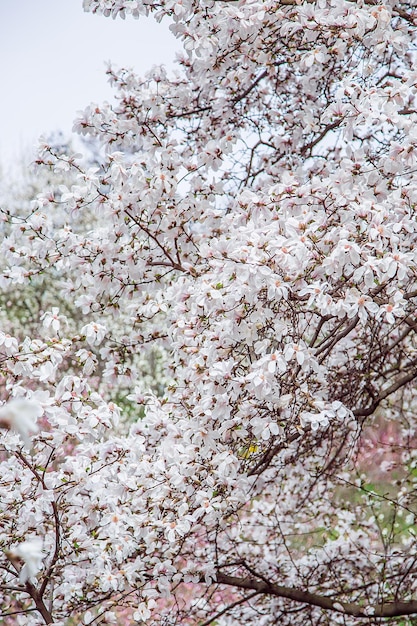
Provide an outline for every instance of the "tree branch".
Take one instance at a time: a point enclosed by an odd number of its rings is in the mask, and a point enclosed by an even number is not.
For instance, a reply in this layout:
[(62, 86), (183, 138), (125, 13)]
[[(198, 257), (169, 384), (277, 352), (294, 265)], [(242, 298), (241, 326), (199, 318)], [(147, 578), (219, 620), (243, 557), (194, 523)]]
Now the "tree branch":
[(417, 371), (415, 359), (412, 364), (414, 368), (409, 372), (395, 381), (394, 383), (387, 388), (381, 391), (381, 392), (375, 399), (369, 407), (360, 408), (354, 411), (353, 412), (356, 417), (366, 417), (372, 414), (384, 399), (385, 399), (399, 389), (416, 378), (417, 378)]
[(204, 622), (201, 626), (208, 626), (220, 617), (235, 607), (245, 603), (257, 595), (259, 595), (259, 591), (254, 591), (254, 592), (236, 601), (229, 605)]
[(219, 572), (216, 578), (217, 583), (244, 589), (249, 589), (255, 591), (260, 594), (264, 594), (284, 598), (298, 602), (319, 607), (325, 610), (334, 611), (339, 613), (356, 617), (396, 617), (408, 615), (417, 614), (417, 601), (403, 602), (383, 602), (364, 606), (354, 603), (342, 602), (330, 598), (306, 591), (286, 587), (249, 578), (240, 578), (224, 574)]
[(149, 229), (130, 213), (128, 209), (125, 209), (125, 213), (149, 238), (153, 240), (160, 249), (164, 255), (167, 257), (172, 268), (183, 272), (185, 271), (183, 267), (178, 263), (174, 260), (166, 248), (162, 245), (158, 239)]
[(241, 94), (239, 94), (233, 98), (232, 102), (232, 106), (234, 106), (248, 95), (250, 94), (250, 93), (261, 80), (267, 76), (268, 72), (267, 70), (264, 70)]
[(44, 619), (45, 624), (50, 624), (54, 622), (51, 612), (47, 608), (40, 594), (36, 588), (32, 583), (28, 582), (26, 584), (26, 590), (27, 592), (35, 603), (36, 608)]

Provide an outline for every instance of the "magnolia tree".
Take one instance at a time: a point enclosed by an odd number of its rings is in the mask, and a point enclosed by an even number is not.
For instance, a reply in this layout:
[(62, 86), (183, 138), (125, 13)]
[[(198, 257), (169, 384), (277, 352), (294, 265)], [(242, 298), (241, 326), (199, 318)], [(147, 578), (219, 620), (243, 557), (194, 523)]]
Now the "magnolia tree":
[[(353, 2), (338, 0), (298, 3), (289, 0), (191, 1), (84, 0), (84, 9), (117, 17), (149, 15), (170, 20), (172, 31), (184, 46), (173, 77), (156, 67), (144, 79), (125, 69), (108, 71), (118, 97), (115, 106), (91, 104), (75, 127), (100, 145), (100, 163), (89, 167), (79, 156), (43, 144), (37, 165), (54, 177), (65, 172), (67, 181), (36, 196), (27, 212), (3, 210), (1, 301), (6, 308), (17, 283), (27, 290), (40, 284), (52, 294), (28, 333), (23, 323), (11, 334), (5, 314), (1, 342), (0, 537), (2, 618), (6, 624), (75, 624), (296, 625), (412, 623), (417, 613), (417, 495), (417, 351), (417, 147), (416, 12), (411, 1)], [(165, 357), (158, 390), (143, 373), (156, 351)], [(372, 464), (368, 459), (371, 441), (380, 449)]]
[[(52, 329), (53, 336), (63, 324), (67, 335), (72, 337), (89, 322), (95, 319), (79, 306), (77, 301), (68, 298), (63, 287), (78, 273), (70, 267), (57, 269), (53, 263), (46, 267), (40, 266), (36, 272), (33, 257), (28, 253), (29, 249), (23, 251), (14, 248), (15, 231), (25, 232), (29, 227), (29, 241), (33, 234), (33, 227), (40, 215), (32, 205), (33, 199), (39, 196), (54, 198), (54, 208), (48, 215), (49, 226), (53, 231), (68, 227), (79, 232), (89, 232), (98, 225), (93, 209), (84, 211), (81, 219), (68, 213), (64, 202), (59, 201), (61, 197), (77, 180), (76, 172), (67, 168), (51, 170), (46, 168), (24, 171), (17, 170), (17, 179), (10, 183), (3, 181), (0, 197), (0, 230), (2, 237), (6, 237), (8, 254), (0, 259), (0, 278), (3, 282), (0, 292), (0, 327), (3, 332), (1, 342), (11, 342), (13, 335), (18, 341), (28, 336), (47, 337)], [(159, 346), (154, 345), (144, 359), (140, 353), (135, 354), (136, 376), (140, 377), (142, 386), (161, 394), (167, 383), (161, 371), (164, 353)], [(91, 341), (81, 345), (79, 350), (72, 354), (72, 364), (85, 374), (95, 373), (102, 380), (101, 373), (105, 364), (91, 350)], [(134, 406), (127, 398), (132, 385), (130, 379), (126, 377), (126, 385), (122, 388), (119, 377), (117, 388), (113, 386), (111, 394), (108, 380), (104, 384), (107, 395), (123, 405), (124, 414), (128, 417)], [(54, 150), (62, 153), (72, 148), (67, 142), (59, 146), (55, 141)], [(83, 162), (95, 163), (90, 146), (86, 146), (88, 150)], [(54, 367), (50, 361), (45, 361), (43, 370), (47, 375)], [(19, 261), (14, 267), (10, 266), (10, 255)], [(38, 376), (41, 381), (44, 374), (39, 372)]]

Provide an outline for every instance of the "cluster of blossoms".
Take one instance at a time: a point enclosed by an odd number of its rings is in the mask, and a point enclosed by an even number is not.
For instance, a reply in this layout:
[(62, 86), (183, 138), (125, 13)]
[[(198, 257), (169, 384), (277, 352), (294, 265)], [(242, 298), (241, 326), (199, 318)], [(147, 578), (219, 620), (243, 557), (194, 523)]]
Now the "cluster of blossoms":
[[(417, 614), (415, 499), (417, 237), (415, 128), (417, 120), (416, 15), (411, 2), (394, 0), (384, 2), (241, 0), (235, 3), (181, 0), (84, 0), (84, 9), (116, 17), (148, 15), (168, 19), (184, 50), (175, 77), (157, 67), (142, 79), (126, 69), (108, 71), (117, 93), (117, 105), (90, 105), (74, 127), (98, 143), (102, 160), (90, 163), (68, 150), (42, 145), (37, 164), (60, 184), (46, 184), (25, 212), (3, 208), (0, 285), (2, 405), (0, 409), (0, 585), (4, 618), (20, 625), (121, 623), (272, 626), (379, 623), (381, 618)], [(382, 418), (397, 422), (395, 481), (396, 491), (372, 486), (358, 469), (365, 433)], [(40, 285), (47, 286), (30, 322), (14, 300), (15, 285), (34, 302)]]

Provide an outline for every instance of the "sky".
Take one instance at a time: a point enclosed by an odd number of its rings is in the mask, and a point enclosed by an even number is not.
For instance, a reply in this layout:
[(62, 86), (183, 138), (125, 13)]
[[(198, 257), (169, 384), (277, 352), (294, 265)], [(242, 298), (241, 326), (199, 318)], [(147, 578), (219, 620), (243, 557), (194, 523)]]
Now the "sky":
[(133, 67), (140, 75), (156, 64), (164, 63), (168, 67), (172, 67), (176, 52), (180, 46), (168, 29), (169, 23), (157, 24), (153, 18), (115, 20), (83, 12), (82, 0), (0, 0), (0, 64), (2, 84), (0, 103), (0, 164), (6, 169), (18, 159), (32, 160), (37, 140), (41, 135), (60, 130), (69, 135), (78, 110), (82, 110), (92, 101), (99, 103), (112, 100), (112, 92), (105, 73), (107, 60), (118, 66)]

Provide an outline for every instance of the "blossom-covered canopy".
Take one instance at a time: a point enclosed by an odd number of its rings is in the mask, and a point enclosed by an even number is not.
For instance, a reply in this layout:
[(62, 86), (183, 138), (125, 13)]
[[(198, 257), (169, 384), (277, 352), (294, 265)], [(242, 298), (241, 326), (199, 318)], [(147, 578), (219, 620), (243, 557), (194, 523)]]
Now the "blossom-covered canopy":
[[(195, 626), (369, 624), (416, 614), (416, 397), (417, 202), (416, 13), (413, 2), (326, 0), (300, 3), (289, 0), (192, 1), (84, 0), (85, 10), (112, 16), (168, 19), (183, 48), (174, 76), (157, 67), (141, 78), (126, 68), (108, 70), (118, 98), (115, 105), (91, 103), (74, 127), (97, 143), (94, 161), (46, 144), (41, 147), (37, 166), (50, 172), (29, 207), (3, 200), (0, 289), (3, 329), (0, 334), (2, 388), (0, 478), (1, 592), (5, 618), (20, 624), (112, 623)], [(22, 418), (5, 419), (22, 406)]]

